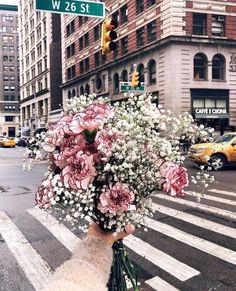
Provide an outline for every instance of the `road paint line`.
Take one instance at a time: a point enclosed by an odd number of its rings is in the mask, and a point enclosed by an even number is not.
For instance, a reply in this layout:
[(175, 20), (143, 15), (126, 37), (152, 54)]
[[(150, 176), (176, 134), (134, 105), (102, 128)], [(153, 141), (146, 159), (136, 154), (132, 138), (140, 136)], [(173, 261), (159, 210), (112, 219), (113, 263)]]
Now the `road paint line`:
[(16, 259), (19, 265), (22, 269), (26, 275), (26, 276), (36, 290), (37, 291), (42, 289), (49, 278), (51, 274), (51, 270), (48, 264), (45, 262), (31, 245), (25, 237), (7, 215), (6, 213), (0, 211), (0, 232), (6, 243), (8, 247)]
[(124, 239), (124, 244), (129, 248), (138, 254), (138, 255), (143, 256), (149, 261), (155, 265), (169, 273), (173, 276), (182, 281), (185, 281), (191, 278), (200, 274), (200, 272), (189, 266), (179, 261), (167, 254), (159, 250), (151, 245), (136, 237), (132, 235), (130, 235)]
[(179, 289), (177, 289), (173, 286), (159, 277), (157, 276), (156, 276), (144, 282), (147, 284), (155, 290), (166, 291), (179, 291)]
[[(202, 198), (200, 199), (205, 199), (218, 202), (231, 205), (232, 206), (236, 206), (236, 201), (234, 200), (227, 199), (211, 195), (203, 194), (198, 193), (198, 195)], [(187, 196), (190, 197), (192, 196), (193, 197), (191, 193), (189, 192), (187, 192)]]
[(219, 194), (224, 194), (224, 195), (236, 197), (236, 189), (235, 192), (226, 191), (224, 190), (214, 189), (210, 189), (207, 191)]
[(147, 224), (148, 222), (148, 227), (156, 231), (181, 242), (182, 243), (189, 245), (193, 247), (220, 259), (230, 263), (236, 265), (236, 252), (221, 246), (214, 243), (190, 234), (161, 222), (148, 218), (146, 218)]
[(236, 221), (236, 213), (230, 211), (224, 210), (220, 208), (215, 207), (202, 204), (198, 202), (189, 201), (185, 199), (170, 196), (166, 194), (164, 194), (159, 193), (154, 195), (155, 197), (159, 198), (173, 202), (183, 205), (193, 207), (193, 208), (201, 210), (205, 212), (211, 213), (222, 216), (232, 219), (235, 219)]
[(157, 203), (153, 203), (153, 206), (154, 210), (167, 215), (186, 222), (200, 227), (220, 234), (232, 238), (236, 239), (236, 229), (214, 222), (211, 221), (200, 217), (167, 207), (166, 206), (158, 205)]
[(51, 215), (49, 214), (45, 211), (38, 208), (31, 208), (33, 209), (28, 209), (27, 212), (37, 219), (49, 232), (53, 234), (53, 236), (71, 252), (73, 252), (77, 246), (80, 239), (75, 235), (66, 227), (62, 224), (58, 222), (58, 220)]

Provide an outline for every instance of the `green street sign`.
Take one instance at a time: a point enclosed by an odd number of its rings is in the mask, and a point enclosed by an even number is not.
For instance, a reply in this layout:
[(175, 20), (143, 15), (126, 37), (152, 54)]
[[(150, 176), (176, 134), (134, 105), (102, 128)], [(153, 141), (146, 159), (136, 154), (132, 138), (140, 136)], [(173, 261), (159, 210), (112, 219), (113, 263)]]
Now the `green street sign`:
[(105, 3), (89, 1), (83, 1), (77, 0), (73, 1), (59, 0), (36, 0), (36, 10), (48, 11), (52, 13), (60, 13), (73, 14), (85, 16), (91, 16), (101, 18), (105, 18)]
[(139, 91), (143, 91), (145, 90), (145, 86), (144, 83), (141, 83), (141, 86), (137, 87), (135, 87), (135, 88), (130, 85), (130, 82), (120, 82), (120, 92), (132, 91), (134, 92)]

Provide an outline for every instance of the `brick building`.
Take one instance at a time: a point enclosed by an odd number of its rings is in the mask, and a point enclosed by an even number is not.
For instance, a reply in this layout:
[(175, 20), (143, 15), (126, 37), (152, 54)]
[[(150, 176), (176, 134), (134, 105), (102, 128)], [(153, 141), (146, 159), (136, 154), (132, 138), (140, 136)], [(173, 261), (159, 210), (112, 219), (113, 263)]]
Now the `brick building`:
[(157, 96), (160, 103), (177, 114), (187, 111), (193, 114), (196, 121), (210, 125), (223, 130), (229, 126), (236, 126), (236, 0), (226, 1), (194, 0), (190, 1), (178, 0), (144, 0), (114, 1), (110, 0), (105, 2), (109, 10), (108, 16), (118, 20), (119, 25), (118, 29), (117, 50), (105, 55), (101, 55), (100, 42), (101, 19), (69, 15), (62, 15), (62, 75), (63, 101), (72, 96), (87, 93), (95, 93), (99, 96), (110, 96), (111, 100), (123, 99), (124, 95), (119, 88), (119, 81), (130, 81), (133, 64), (137, 65), (141, 81), (145, 82), (146, 91), (151, 92)]
[(47, 13), (38, 11), (35, 11), (34, 0), (27, 1), (19, 0), (19, 37), (20, 89), (21, 109), (22, 135), (32, 135), (35, 129), (47, 127), (49, 121), (54, 119), (54, 115), (60, 110), (60, 104), (62, 104), (61, 79), (61, 20), (60, 15)]
[(18, 76), (19, 76), (18, 63), (18, 10), (17, 6), (0, 4), (0, 73), (0, 135), (6, 135), (12, 137), (16, 137), (19, 133), (20, 120), (19, 99), (19, 91)]

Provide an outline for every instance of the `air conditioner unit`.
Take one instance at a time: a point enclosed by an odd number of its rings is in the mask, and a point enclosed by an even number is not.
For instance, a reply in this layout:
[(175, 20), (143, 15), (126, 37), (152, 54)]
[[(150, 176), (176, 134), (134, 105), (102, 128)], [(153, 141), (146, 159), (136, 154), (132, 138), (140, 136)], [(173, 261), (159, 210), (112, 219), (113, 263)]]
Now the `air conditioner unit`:
[(218, 18), (218, 21), (223, 22), (225, 21), (225, 17), (223, 16), (218, 16), (217, 20)]

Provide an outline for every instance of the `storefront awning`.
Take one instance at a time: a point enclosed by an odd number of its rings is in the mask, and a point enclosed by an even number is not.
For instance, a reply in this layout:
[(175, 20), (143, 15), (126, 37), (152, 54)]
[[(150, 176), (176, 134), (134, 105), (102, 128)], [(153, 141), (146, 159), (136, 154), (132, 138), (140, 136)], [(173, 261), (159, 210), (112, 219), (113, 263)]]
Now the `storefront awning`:
[(228, 114), (195, 114), (195, 119), (227, 119), (231, 116)]

